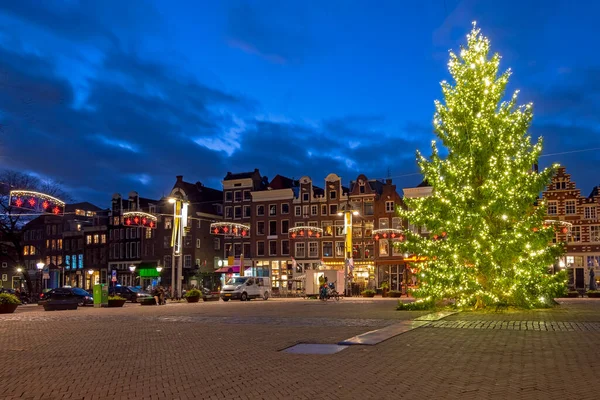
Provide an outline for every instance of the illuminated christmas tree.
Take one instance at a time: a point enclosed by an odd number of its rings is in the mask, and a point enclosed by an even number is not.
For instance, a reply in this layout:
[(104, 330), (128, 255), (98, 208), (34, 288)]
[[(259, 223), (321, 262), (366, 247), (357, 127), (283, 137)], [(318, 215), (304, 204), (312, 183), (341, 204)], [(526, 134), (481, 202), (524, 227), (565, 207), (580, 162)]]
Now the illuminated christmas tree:
[(427, 238), (408, 231), (402, 249), (426, 258), (419, 271), (420, 287), (413, 293), (422, 304), (431, 304), (444, 299), (453, 299), (458, 307), (475, 306), (479, 308), (493, 304), (505, 304), (523, 307), (549, 306), (554, 296), (563, 291), (565, 284), (564, 274), (550, 275), (548, 270), (562, 250), (562, 244), (552, 245), (553, 226), (544, 226), (545, 205), (540, 201), (536, 204), (538, 195), (549, 182), (556, 166), (539, 172), (532, 169), (542, 150), (541, 137), (534, 145), (528, 132), (532, 119), (532, 105), (517, 106), (517, 92), (507, 101), (502, 101), (511, 70), (499, 74), (500, 55), (490, 55), (490, 43), (475, 25), (467, 38), (467, 46), (457, 54), (451, 52), (448, 66), (454, 82), (441, 82), (444, 102), (435, 102), (434, 128), (438, 139), (447, 150), (447, 157), (440, 156), (436, 141), (432, 141), (432, 156), (428, 159), (417, 152), (417, 161), (425, 178), (434, 189), (430, 197), (406, 200), (409, 210), (399, 210), (401, 216), (415, 226), (425, 226), (430, 233)]

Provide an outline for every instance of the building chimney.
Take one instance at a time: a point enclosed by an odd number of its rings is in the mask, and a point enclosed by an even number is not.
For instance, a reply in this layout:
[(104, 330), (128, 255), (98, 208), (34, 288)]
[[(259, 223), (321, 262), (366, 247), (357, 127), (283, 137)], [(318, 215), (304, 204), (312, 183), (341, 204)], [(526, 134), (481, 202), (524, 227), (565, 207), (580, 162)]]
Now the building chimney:
[(182, 175), (178, 175), (177, 177), (176, 175), (177, 181), (178, 182), (182, 182), (183, 178), (183, 177)]

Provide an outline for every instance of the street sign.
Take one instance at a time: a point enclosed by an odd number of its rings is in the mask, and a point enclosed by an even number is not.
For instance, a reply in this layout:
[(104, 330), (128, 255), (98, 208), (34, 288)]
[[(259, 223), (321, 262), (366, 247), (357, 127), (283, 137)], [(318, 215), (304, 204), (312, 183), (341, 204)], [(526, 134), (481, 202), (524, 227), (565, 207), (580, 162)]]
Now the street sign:
[(111, 280), (112, 282), (116, 282), (117, 280), (117, 272), (116, 270), (112, 270), (112, 276)]

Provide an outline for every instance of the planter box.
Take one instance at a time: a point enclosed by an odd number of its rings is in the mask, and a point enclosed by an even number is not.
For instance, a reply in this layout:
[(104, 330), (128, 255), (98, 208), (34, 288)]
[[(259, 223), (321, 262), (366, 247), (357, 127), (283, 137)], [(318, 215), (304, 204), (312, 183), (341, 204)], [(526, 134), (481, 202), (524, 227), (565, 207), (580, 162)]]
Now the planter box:
[(567, 297), (570, 298), (575, 298), (580, 297), (580, 294), (577, 292), (569, 292), (568, 294), (567, 292)]
[(200, 298), (200, 296), (196, 296), (192, 297), (186, 297), (187, 302), (190, 303), (195, 303), (199, 302)]
[(589, 298), (600, 298), (600, 293), (588, 293), (590, 292), (586, 293)]
[(108, 300), (108, 307), (123, 307), (126, 301), (125, 299), (121, 300)]
[(18, 306), (18, 304), (0, 304), (0, 314), (2, 314), (13, 313), (16, 309)]
[(375, 296), (375, 293), (370, 293), (368, 294), (364, 294), (362, 295), (363, 297), (372, 298)]
[(77, 310), (78, 306), (77, 299), (49, 299), (43, 306), (45, 311), (50, 311), (71, 310)]

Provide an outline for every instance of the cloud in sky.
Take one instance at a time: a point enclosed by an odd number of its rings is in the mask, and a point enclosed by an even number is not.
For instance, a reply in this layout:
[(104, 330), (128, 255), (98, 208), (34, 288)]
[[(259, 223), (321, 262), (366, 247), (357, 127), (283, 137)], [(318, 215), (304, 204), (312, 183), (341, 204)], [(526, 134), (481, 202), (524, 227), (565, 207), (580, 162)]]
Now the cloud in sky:
[[(515, 42), (519, 28), (510, 36), (497, 25), (509, 15), (504, 8), (496, 13), (505, 16), (494, 22), (491, 9), (478, 3), (449, 1), (450, 17), (435, 15), (438, 24), (422, 57), (412, 54), (397, 75), (403, 86), (380, 99), (381, 88), (396, 84), (381, 72), (378, 55), (389, 61), (391, 42), (408, 36), (390, 30), (411, 27), (377, 26), (377, 21), (349, 24), (330, 18), (333, 7), (322, 9), (280, 3), (231, 2), (219, 9), (224, 35), (217, 46), (199, 33), (174, 50), (162, 45), (169, 40), (169, 27), (178, 27), (168, 14), (146, 2), (69, 2), (37, 2), (26, 0), (7, 3), (0, 13), (0, 165), (62, 179), (78, 199), (106, 205), (112, 193), (136, 190), (146, 197), (157, 197), (169, 191), (177, 174), (217, 188), (226, 172), (259, 169), (263, 175), (311, 176), (318, 183), (330, 172), (337, 172), (346, 182), (362, 173), (382, 179), (390, 168), (393, 176), (416, 173), (415, 149), (428, 150), (432, 136), (431, 121), (434, 109), (415, 108), (415, 104), (430, 104), (442, 94), (428, 84), (448, 77), (438, 74), (446, 65), (433, 57), (443, 46), (454, 47), (470, 27), (470, 21), (483, 12), (491, 22), (483, 28), (497, 36), (491, 43), (494, 47), (505, 38), (515, 45), (509, 57), (516, 64), (515, 83), (522, 89), (523, 101), (534, 100), (536, 116), (532, 133), (546, 136), (547, 151), (600, 146), (598, 131), (600, 104), (599, 60), (544, 60), (543, 54)], [(335, 54), (356, 54), (351, 63), (337, 64), (338, 58), (328, 59), (322, 43), (329, 43), (326, 34), (352, 28), (355, 39), (372, 27), (390, 31), (376, 43), (336, 42)], [(584, 187), (597, 182), (592, 168), (585, 167), (584, 160), (598, 160), (597, 153), (557, 157)], [(215, 51), (223, 59), (201, 66), (186, 63), (185, 51), (197, 53), (207, 58)], [(349, 98), (359, 105), (348, 113), (335, 102), (321, 102), (337, 87), (341, 104)], [(343, 14), (354, 13), (353, 22), (359, 21), (366, 9), (354, 3)], [(272, 109), (273, 98), (281, 98), (298, 109)], [(421, 90), (402, 90), (410, 80), (428, 82)], [(418, 183), (418, 177), (397, 179), (399, 186)], [(407, 19), (416, 19), (418, 11), (407, 9)], [(310, 110), (310, 116), (298, 117), (298, 110)], [(317, 90), (306, 93), (306, 89), (317, 82)], [(331, 21), (317, 28), (314, 21)], [(253, 88), (240, 93), (237, 86)], [(312, 62), (320, 62), (316, 75)], [(268, 73), (260, 75), (261, 62)], [(207, 12), (208, 7), (189, 11)], [(248, 66), (253, 74), (242, 74)], [(349, 96), (346, 86), (355, 89)]]

